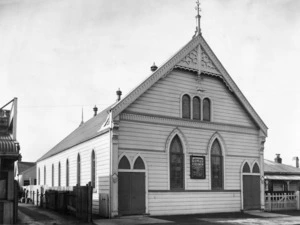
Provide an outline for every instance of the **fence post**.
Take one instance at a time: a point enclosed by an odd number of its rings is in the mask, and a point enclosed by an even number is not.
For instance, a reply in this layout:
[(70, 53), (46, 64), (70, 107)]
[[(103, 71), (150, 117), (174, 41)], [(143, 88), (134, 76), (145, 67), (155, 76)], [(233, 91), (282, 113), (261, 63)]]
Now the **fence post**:
[(80, 218), (80, 203), (79, 199), (80, 201), (79, 194), (79, 190), (80, 192), (79, 188), (79, 184), (77, 184), (75, 189), (75, 193), (76, 197), (75, 195), (76, 207), (76, 218)]
[(284, 194), (284, 209), (288, 208), (287, 207), (287, 196), (285, 192)]
[(37, 189), (36, 194), (36, 204), (38, 207), (39, 203), (39, 189)]
[(89, 182), (87, 186), (88, 187), (87, 192), (88, 192), (87, 195), (87, 208), (88, 206), (87, 210), (88, 208), (87, 213), (88, 213), (87, 218), (87, 222), (92, 222), (92, 209), (93, 195), (92, 197), (93, 193), (93, 191), (92, 193), (93, 188), (91, 184), (91, 182)]
[(300, 206), (299, 195), (299, 191), (297, 191), (295, 192), (296, 198), (296, 204), (297, 210), (300, 210)]

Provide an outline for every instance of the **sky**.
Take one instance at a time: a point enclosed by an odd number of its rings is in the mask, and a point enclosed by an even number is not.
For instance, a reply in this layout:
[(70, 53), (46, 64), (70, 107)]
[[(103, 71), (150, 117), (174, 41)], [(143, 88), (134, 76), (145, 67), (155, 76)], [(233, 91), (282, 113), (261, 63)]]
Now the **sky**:
[[(18, 97), (18, 113), (17, 138), (20, 143), (23, 161), (35, 161), (80, 125), (83, 110), (84, 122), (93, 117), (93, 108), (96, 104), (100, 111), (117, 100), (116, 92), (119, 87), (125, 95), (151, 74), (150, 67), (154, 61), (158, 67), (173, 55), (193, 37), (196, 24), (195, 0), (116, 0), (112, 1), (102, 0), (0, 0), (0, 105), (4, 105), (14, 97)], [(269, 129), (265, 145), (264, 158), (274, 160), (276, 152), (280, 154), (285, 164), (295, 165), (294, 156), (300, 156), (300, 146), (298, 140), (300, 136), (300, 77), (298, 66), (300, 55), (300, 1), (296, 0), (201, 0), (201, 24), (202, 34), (218, 58)]]

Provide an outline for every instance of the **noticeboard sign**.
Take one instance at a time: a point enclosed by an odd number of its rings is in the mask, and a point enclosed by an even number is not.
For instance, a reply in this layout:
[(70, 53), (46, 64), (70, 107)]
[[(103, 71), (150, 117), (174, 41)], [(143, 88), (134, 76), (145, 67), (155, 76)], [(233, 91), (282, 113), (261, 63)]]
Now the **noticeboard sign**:
[(190, 156), (190, 178), (193, 179), (205, 179), (205, 156), (192, 156), (194, 155)]

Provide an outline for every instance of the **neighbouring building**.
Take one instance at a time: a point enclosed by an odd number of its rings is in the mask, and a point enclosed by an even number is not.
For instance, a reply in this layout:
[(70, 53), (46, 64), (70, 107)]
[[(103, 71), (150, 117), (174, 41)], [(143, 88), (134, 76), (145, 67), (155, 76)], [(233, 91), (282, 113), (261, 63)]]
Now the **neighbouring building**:
[(14, 162), (19, 158), (19, 152), (20, 148), (16, 138), (17, 109), (17, 98), (15, 98), (0, 108), (0, 224), (11, 224), (16, 223), (17, 219), (18, 201), (17, 185), (14, 181)]
[(24, 162), (19, 160), (15, 162), (15, 170), (14, 175), (15, 173), (15, 180), (17, 180), (20, 187), (30, 185), (35, 185), (37, 184), (36, 179), (36, 163), (32, 162)]
[[(264, 209), (264, 203), (264, 159), (263, 152), (265, 139), (267, 135), (267, 127), (222, 65), (202, 35), (200, 28), (200, 17), (198, 13), (198, 31), (190, 41), (164, 64), (159, 67), (153, 65), (151, 75), (121, 100), (121, 90), (117, 91), (118, 101), (98, 114), (95, 107), (95, 116), (81, 125), (37, 161), (37, 179), (39, 185), (65, 186), (84, 185), (90, 181), (94, 187), (94, 212), (102, 214), (101, 210), (106, 208), (110, 217), (119, 215), (142, 214), (158, 215), (224, 212), (231, 212), (249, 209)], [(102, 201), (106, 194), (106, 201)], [(103, 205), (107, 202), (107, 208)]]
[[(282, 159), (281, 159), (279, 154), (278, 153), (274, 161), (266, 160), (265, 158), (264, 163), (264, 168), (265, 188), (265, 192), (269, 193), (288, 192), (292, 192), (299, 191), (300, 189), (300, 170), (299, 168), (288, 165), (282, 164)], [(297, 161), (295, 165), (299, 165)], [(298, 158), (295, 159), (298, 160)]]

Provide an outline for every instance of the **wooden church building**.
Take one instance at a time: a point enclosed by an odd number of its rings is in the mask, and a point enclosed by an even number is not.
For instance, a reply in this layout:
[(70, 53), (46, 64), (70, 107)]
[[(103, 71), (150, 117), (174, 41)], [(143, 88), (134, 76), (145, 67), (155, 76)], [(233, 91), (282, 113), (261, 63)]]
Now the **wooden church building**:
[(37, 179), (39, 185), (66, 186), (84, 185), (91, 181), (94, 188), (95, 212), (101, 213), (102, 205), (100, 196), (107, 195), (107, 210), (110, 217), (123, 215), (144, 214), (156, 215), (225, 212), (231, 212), (249, 209), (264, 209), (263, 153), (265, 139), (267, 135), (267, 127), (227, 72), (202, 36), (200, 28), (200, 16), (198, 12), (198, 31), (192, 39), (168, 61), (158, 68), (153, 66), (151, 75), (127, 95), (80, 126), (37, 161)]

